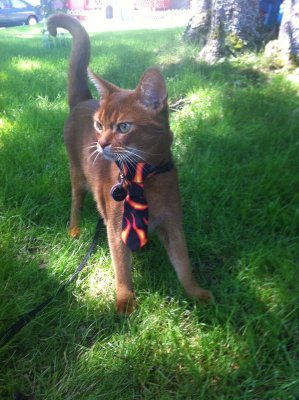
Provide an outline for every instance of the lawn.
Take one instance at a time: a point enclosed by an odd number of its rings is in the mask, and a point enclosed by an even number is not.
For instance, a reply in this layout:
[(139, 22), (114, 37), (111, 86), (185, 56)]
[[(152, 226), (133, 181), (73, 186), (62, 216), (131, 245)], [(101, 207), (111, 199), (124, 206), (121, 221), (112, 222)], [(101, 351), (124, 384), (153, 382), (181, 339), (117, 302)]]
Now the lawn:
[[(294, 400), (299, 398), (298, 268), (299, 260), (299, 86), (289, 81), (286, 72), (278, 73), (268, 70), (264, 58), (248, 55), (212, 66), (195, 62), (195, 49), (182, 42), (180, 28), (161, 31), (138, 31), (91, 34), (93, 53), (91, 67), (105, 78), (122, 87), (134, 88), (146, 67), (159, 65), (167, 81), (170, 104), (183, 98), (182, 107), (171, 113), (171, 124), (175, 134), (173, 150), (179, 173), (186, 235), (194, 272), (202, 286), (214, 292), (215, 305), (199, 305), (186, 298), (175, 276), (162, 246), (153, 234), (145, 250), (134, 255), (134, 281), (138, 302), (137, 310), (128, 318), (118, 316), (114, 310), (113, 272), (104, 227), (101, 232), (99, 245), (75, 283), (0, 350), (0, 399), (71, 400), (187, 399)], [(0, 332), (8, 327), (20, 316), (54, 293), (60, 284), (68, 279), (82, 259), (92, 239), (97, 219), (94, 203), (90, 195), (84, 209), (82, 234), (78, 240), (69, 239), (67, 232), (70, 204), (70, 187), (68, 165), (62, 134), (64, 120), (67, 114), (66, 87), (68, 47), (47, 48), (43, 46), (41, 27), (22, 27), (0, 31), (0, 283)]]

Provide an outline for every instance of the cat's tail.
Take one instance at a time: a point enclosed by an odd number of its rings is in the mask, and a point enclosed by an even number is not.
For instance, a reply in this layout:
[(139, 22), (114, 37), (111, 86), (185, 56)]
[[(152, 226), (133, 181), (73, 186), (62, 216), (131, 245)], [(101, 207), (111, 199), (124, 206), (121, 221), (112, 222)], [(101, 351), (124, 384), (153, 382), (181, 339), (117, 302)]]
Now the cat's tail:
[(89, 37), (86, 31), (79, 21), (68, 15), (60, 12), (49, 17), (47, 21), (47, 26), (49, 33), (53, 36), (57, 36), (57, 28), (63, 28), (69, 31), (73, 38), (73, 42), (69, 64), (68, 83), (68, 102), (70, 109), (71, 109), (81, 102), (92, 98), (88, 85), (87, 67), (90, 59), (90, 42)]

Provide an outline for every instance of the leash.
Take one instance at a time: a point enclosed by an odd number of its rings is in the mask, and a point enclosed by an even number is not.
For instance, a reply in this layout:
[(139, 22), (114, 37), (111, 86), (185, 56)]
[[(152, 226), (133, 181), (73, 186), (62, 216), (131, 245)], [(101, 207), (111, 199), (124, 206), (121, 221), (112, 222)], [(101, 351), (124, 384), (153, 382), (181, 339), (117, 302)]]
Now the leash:
[(66, 283), (60, 285), (57, 290), (56, 293), (44, 301), (33, 309), (22, 316), (12, 325), (6, 330), (0, 333), (0, 348), (6, 344), (25, 326), (45, 308), (49, 304), (57, 297), (77, 278), (78, 274), (82, 271), (86, 264), (90, 256), (94, 250), (99, 238), (100, 232), (102, 225), (102, 220), (103, 219), (99, 218), (96, 228), (94, 236), (91, 244), (82, 261), (73, 275), (68, 279)]

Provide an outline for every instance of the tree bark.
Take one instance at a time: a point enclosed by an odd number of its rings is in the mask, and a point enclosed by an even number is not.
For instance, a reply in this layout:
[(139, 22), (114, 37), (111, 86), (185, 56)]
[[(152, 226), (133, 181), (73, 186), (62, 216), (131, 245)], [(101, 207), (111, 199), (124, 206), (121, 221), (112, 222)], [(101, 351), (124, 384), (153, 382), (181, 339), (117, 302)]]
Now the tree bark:
[(198, 30), (195, 25), (193, 30), (198, 32), (198, 37), (193, 31), (191, 38), (195, 38), (196, 42), (203, 47), (199, 54), (199, 59), (211, 63), (230, 54), (235, 54), (241, 51), (251, 48), (256, 48), (260, 38), (258, 31), (259, 23), (259, 4), (258, 0), (204, 0), (193, 18), (190, 20), (184, 36), (190, 38), (188, 27), (194, 25), (197, 17), (198, 25)]
[(285, 55), (289, 60), (299, 61), (299, 0), (286, 0), (284, 7), (284, 13), (282, 19), (281, 26), (279, 32), (278, 40), (281, 48)]
[(188, 41), (197, 43), (201, 49), (207, 42), (207, 40), (211, 22), (211, 12), (212, 0), (196, 0), (198, 1), (192, 0), (192, 9), (194, 14), (189, 21), (186, 29), (184, 33), (184, 39)]
[(268, 60), (268, 66), (275, 69), (284, 67), (293, 64), (291, 63), (299, 64), (299, 0), (286, 0), (283, 4), (283, 15), (281, 25), (279, 31), (278, 39), (269, 42), (265, 48), (265, 55)]

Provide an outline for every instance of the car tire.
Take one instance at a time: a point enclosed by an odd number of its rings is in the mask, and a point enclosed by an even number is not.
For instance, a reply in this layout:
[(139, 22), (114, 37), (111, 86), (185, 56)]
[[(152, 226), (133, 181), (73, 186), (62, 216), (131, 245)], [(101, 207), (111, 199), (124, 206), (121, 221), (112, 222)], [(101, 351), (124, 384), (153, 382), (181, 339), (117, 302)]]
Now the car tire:
[(29, 17), (28, 17), (27, 21), (27, 25), (31, 25), (30, 26), (37, 24), (37, 22), (38, 22), (36, 17), (35, 16), (31, 16)]

